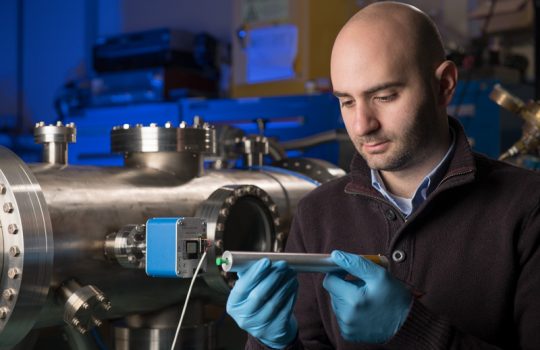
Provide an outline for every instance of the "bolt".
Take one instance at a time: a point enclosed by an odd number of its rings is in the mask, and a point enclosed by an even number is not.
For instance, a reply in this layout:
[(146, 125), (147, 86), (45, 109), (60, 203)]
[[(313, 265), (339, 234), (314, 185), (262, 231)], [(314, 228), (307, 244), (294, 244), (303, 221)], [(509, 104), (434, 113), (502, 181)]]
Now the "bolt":
[(269, 208), (272, 213), (275, 213), (277, 210), (277, 205), (273, 204), (269, 206)]
[(107, 303), (102, 303), (101, 306), (107, 311), (109, 311), (112, 307), (111, 303), (109, 302), (105, 302)]
[(97, 293), (96, 298), (99, 302), (104, 302), (106, 298), (105, 297), (103, 294), (98, 294)]
[(84, 335), (85, 334), (87, 333), (87, 329), (83, 328), (85, 327), (80, 326), (78, 327), (77, 328), (77, 329), (80, 333)]
[(133, 255), (128, 255), (127, 260), (129, 261), (127, 262), (134, 263), (136, 261), (136, 257)]
[(19, 256), (21, 252), (18, 246), (11, 246), (9, 250), (9, 254), (13, 257), (15, 257)]
[(157, 125), (156, 123), (155, 123), (150, 123), (149, 126), (153, 128), (158, 126)]
[(72, 128), (76, 127), (75, 126), (74, 122), (71, 122), (67, 124), (68, 127)]
[(63, 125), (62, 121), (57, 121), (56, 126), (58, 127), (62, 127)]
[(89, 304), (86, 302), (84, 302), (81, 306), (83, 309), (87, 310), (89, 308)]
[(2, 183), (0, 183), (0, 193), (1, 195), (5, 195), (7, 190), (6, 186)]
[(123, 126), (123, 129), (129, 129), (130, 127), (130, 125), (128, 124), (123, 124), (122, 128)]
[(219, 214), (223, 216), (227, 216), (229, 212), (230, 211), (226, 208), (222, 208), (219, 212)]
[(7, 318), (8, 312), (9, 314), (9, 309), (6, 307), (1, 307), (0, 310), (0, 319), (4, 319)]
[(14, 208), (13, 203), (10, 202), (6, 202), (3, 207), (4, 212), (8, 213), (12, 213), (14, 210)]
[(10, 288), (6, 289), (5, 289), (2, 294), (4, 299), (8, 301), (11, 301), (14, 297), (16, 293), (16, 291), (14, 289)]
[(172, 123), (169, 121), (168, 120), (165, 124), (165, 128), (171, 128), (172, 127)]
[(8, 227), (8, 232), (11, 234), (17, 234), (18, 232), (18, 228), (16, 224), (9, 224)]
[(281, 232), (277, 234), (276, 239), (279, 241), (284, 241), (286, 237), (286, 234), (283, 232)]
[(280, 224), (280, 219), (279, 218), (275, 218), (274, 220), (274, 224), (275, 226), (279, 226)]
[(223, 231), (225, 227), (224, 224), (220, 223), (216, 225), (216, 229), (219, 231)]
[(20, 274), (20, 270), (17, 268), (10, 268), (8, 271), (8, 277), (11, 279), (16, 279), (18, 278)]
[(145, 230), (145, 225), (136, 225), (135, 228), (136, 231), (140, 232), (144, 232)]
[(74, 326), (78, 326), (80, 324), (80, 320), (78, 318), (74, 317), (71, 321), (71, 322)]
[(223, 244), (223, 241), (222, 240), (219, 240), (215, 241), (215, 243), (216, 247), (221, 248), (222, 248)]
[(98, 319), (94, 317), (91, 318), (93, 323), (98, 327), (100, 327), (102, 325), (102, 321), (101, 321)]
[(182, 121), (179, 125), (180, 128), (185, 128), (187, 127), (187, 123), (184, 121)]

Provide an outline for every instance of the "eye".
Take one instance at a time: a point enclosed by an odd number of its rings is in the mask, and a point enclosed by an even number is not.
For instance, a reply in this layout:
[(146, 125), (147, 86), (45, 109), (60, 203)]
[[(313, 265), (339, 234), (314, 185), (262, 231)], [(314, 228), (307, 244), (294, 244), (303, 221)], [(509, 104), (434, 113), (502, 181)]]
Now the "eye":
[(341, 100), (340, 103), (341, 108), (344, 108), (353, 106), (354, 102), (354, 100), (352, 99), (347, 99), (345, 100)]
[(397, 93), (393, 93), (389, 95), (379, 96), (375, 96), (374, 99), (380, 102), (390, 102), (396, 99), (397, 97)]

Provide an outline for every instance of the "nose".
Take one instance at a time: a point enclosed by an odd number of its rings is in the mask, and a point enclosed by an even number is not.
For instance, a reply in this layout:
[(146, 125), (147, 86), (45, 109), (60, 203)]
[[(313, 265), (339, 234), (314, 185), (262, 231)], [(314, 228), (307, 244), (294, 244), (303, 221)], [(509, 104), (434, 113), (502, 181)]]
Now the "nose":
[(369, 135), (375, 132), (380, 128), (380, 124), (377, 118), (374, 110), (367, 105), (363, 103), (355, 103), (354, 109), (351, 122), (350, 129), (353, 134), (357, 136), (364, 136)]

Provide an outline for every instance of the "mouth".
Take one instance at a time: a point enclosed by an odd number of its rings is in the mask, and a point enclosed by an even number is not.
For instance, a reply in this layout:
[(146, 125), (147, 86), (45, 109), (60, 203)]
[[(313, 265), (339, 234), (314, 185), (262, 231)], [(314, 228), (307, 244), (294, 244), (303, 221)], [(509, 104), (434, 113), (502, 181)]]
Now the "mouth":
[(368, 153), (375, 154), (384, 152), (388, 147), (389, 143), (388, 139), (383, 141), (379, 141), (368, 143), (364, 143), (363, 146), (364, 150)]

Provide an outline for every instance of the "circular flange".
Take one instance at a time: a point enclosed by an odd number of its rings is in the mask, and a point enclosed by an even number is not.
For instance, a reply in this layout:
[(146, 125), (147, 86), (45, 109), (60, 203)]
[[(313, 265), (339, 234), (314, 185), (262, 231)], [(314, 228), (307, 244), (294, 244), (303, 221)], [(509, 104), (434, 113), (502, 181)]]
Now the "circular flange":
[(166, 123), (164, 127), (158, 127), (157, 124), (151, 123), (148, 127), (138, 124), (134, 126), (127, 124), (113, 127), (111, 134), (111, 151), (115, 153), (148, 152), (175, 152), (177, 147), (177, 128), (172, 127), (171, 123)]
[(224, 272), (220, 266), (210, 267), (214, 265), (214, 261), (226, 250), (255, 251), (267, 251), (278, 252), (283, 250), (286, 238), (285, 232), (283, 232), (277, 206), (265, 191), (255, 185), (232, 185), (222, 187), (212, 193), (197, 210), (196, 216), (203, 218), (207, 221), (207, 238), (214, 243), (208, 250), (208, 269), (204, 276), (205, 281), (216, 290), (227, 293), (234, 284), (237, 274)]
[(34, 130), (34, 139), (37, 144), (48, 143), (52, 142), (63, 143), (72, 143), (76, 142), (76, 129), (74, 123), (70, 123), (65, 125), (60, 121), (53, 125), (47, 125), (43, 122), (36, 123)]
[(32, 329), (46, 300), (51, 278), (53, 262), (53, 238), (49, 212), (41, 189), (33, 174), (23, 161), (6, 148), (0, 147), (0, 221), (3, 253), (0, 276), (0, 290), (2, 294), (0, 301), (0, 347), (16, 345)]

